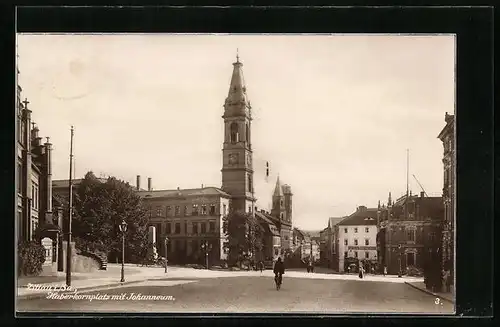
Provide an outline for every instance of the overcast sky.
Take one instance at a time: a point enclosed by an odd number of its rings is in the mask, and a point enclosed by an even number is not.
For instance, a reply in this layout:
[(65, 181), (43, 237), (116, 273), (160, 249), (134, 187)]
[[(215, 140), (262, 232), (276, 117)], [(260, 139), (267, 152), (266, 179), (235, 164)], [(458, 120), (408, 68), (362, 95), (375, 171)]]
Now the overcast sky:
[[(142, 175), (142, 186), (147, 188), (147, 177), (152, 177), (153, 189), (194, 188), (204, 185), (221, 187), (223, 127), (223, 108), (238, 47), (248, 93), (253, 109), (252, 134), (257, 204), (260, 208), (269, 208), (276, 176), (291, 186), (294, 194), (293, 221), (298, 228), (321, 229), (327, 226), (328, 217), (349, 215), (360, 205), (375, 207), (378, 201), (386, 202), (389, 190), (395, 199), (406, 191), (406, 149), (410, 149), (410, 188), (415, 194), (421, 190), (412, 175), (416, 176), (429, 195), (442, 195), (442, 145), (437, 136), (444, 126), (445, 112), (454, 113), (454, 92), (455, 38), (448, 36), (345, 35), (157, 35), (18, 35), (19, 81), (42, 136), (50, 136), (53, 144), (53, 179), (68, 179), (70, 126), (75, 126), (74, 149), (77, 179), (91, 169), (97, 175), (112, 175), (134, 184), (136, 175)], [(270, 163), (270, 181), (265, 180), (265, 161)]]

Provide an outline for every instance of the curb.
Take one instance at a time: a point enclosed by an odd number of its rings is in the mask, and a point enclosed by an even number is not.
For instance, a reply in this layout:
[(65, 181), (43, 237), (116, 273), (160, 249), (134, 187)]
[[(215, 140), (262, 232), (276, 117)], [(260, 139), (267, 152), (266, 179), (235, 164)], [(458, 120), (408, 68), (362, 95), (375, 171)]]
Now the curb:
[[(141, 280), (120, 282), (109, 284), (105, 284), (101, 285), (78, 288), (78, 293), (85, 293), (89, 292), (103, 289), (107, 289), (122, 286), (136, 284), (151, 280), (159, 279), (161, 277), (154, 277), (150, 278), (146, 278)], [(45, 298), (47, 295), (47, 293), (38, 293), (34, 294), (17, 295), (16, 300), (32, 300)]]
[(455, 302), (454, 301), (442, 296), (438, 294), (423, 288), (418, 287), (408, 282), (406, 282), (404, 283), (422, 292), (432, 295), (445, 301), (450, 303), (455, 304)]

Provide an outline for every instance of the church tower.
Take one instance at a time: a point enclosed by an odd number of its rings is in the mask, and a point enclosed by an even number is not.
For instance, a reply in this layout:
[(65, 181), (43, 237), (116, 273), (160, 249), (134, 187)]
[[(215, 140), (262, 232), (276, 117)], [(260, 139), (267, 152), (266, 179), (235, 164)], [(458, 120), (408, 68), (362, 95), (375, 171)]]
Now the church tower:
[(287, 212), (286, 213), (285, 195), (282, 186), (280, 182), (279, 175), (276, 182), (276, 184), (272, 198), (272, 206), (271, 215), (277, 218), (282, 222), (286, 222), (289, 220), (286, 216)]
[(235, 63), (233, 63), (233, 70), (228, 95), (225, 101), (223, 118), (224, 124), (223, 158), (222, 177), (222, 189), (232, 196), (231, 209), (249, 212), (253, 212), (255, 199), (254, 197), (252, 159), (251, 136), (251, 106), (247, 97), (242, 68), (243, 64), (239, 60), (238, 54)]

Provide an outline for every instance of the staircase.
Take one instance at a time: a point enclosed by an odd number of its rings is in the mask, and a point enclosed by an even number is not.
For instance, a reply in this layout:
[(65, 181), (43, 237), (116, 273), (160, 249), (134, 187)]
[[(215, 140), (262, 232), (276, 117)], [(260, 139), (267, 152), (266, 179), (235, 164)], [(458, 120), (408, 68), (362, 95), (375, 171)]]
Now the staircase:
[(90, 257), (94, 259), (98, 262), (100, 271), (101, 270), (107, 270), (107, 264), (108, 262), (107, 255), (103, 253), (97, 253), (85, 251), (81, 251), (81, 253), (79, 254)]

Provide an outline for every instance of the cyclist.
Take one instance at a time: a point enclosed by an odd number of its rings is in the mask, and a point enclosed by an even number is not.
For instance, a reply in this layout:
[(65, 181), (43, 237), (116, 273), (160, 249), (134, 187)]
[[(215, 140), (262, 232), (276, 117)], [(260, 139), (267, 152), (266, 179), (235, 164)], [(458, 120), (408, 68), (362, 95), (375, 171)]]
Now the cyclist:
[(279, 289), (282, 283), (282, 276), (285, 272), (285, 269), (284, 264), (281, 259), (279, 256), (274, 266), (273, 273), (274, 271), (275, 276), (275, 280), (277, 287), (277, 289)]

